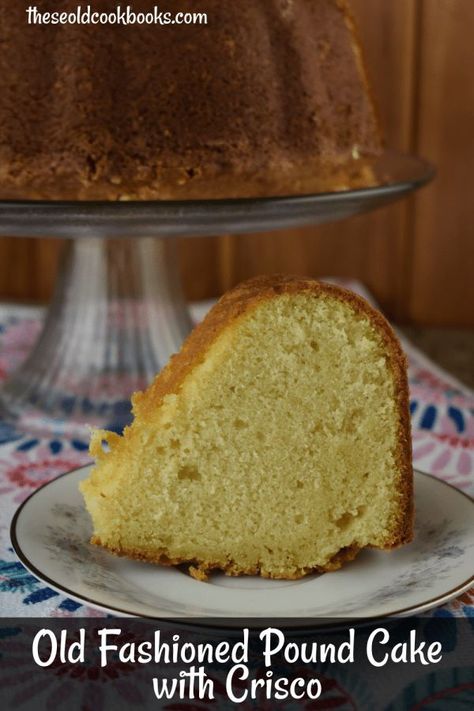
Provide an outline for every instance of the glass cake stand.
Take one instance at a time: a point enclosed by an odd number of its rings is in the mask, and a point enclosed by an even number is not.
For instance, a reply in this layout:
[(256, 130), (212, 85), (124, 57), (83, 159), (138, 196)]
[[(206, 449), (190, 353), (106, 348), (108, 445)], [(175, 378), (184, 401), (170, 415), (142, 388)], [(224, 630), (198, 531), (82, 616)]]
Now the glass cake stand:
[(401, 155), (386, 154), (380, 173), (381, 184), (376, 187), (330, 193), (258, 198), (192, 201), (122, 202), (82, 202), (0, 201), (0, 235), (70, 238), (64, 251), (55, 293), (40, 336), (28, 358), (6, 381), (0, 391), (0, 416), (22, 430), (83, 437), (91, 425), (120, 431), (130, 418), (130, 393), (145, 387), (179, 347), (192, 326), (181, 288), (175, 251), (175, 237), (257, 232), (322, 223), (342, 219), (383, 206), (404, 196), (428, 182), (434, 175), (433, 167), (422, 159)]

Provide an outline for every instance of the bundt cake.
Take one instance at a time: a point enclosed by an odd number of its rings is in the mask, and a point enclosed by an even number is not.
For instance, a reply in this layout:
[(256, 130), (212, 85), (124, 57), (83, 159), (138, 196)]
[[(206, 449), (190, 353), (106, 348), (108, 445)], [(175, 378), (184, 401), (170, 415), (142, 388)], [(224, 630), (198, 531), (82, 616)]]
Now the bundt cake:
[[(161, 12), (205, 13), (207, 24), (80, 24), (77, 19), (78, 0), (36, 0), (37, 12), (74, 13), (65, 24), (47, 24), (27, 14), (29, 0), (0, 3), (0, 198), (91, 199), (119, 200), (234, 197), (333, 190), (374, 184), (373, 161), (381, 152), (381, 142), (354, 24), (345, 0), (199, 0), (161, 1), (158, 6)], [(96, 12), (116, 13), (117, 0), (96, 0), (91, 7)], [(153, 10), (155, 0), (137, 0), (131, 4), (136, 12)]]
[(116, 553), (167, 565), (187, 563), (195, 577), (204, 578), (215, 568), (232, 575), (247, 574), (293, 579), (315, 571), (334, 570), (364, 547), (391, 548), (410, 541), (412, 534), (412, 475), (409, 414), (405, 359), (395, 335), (381, 314), (353, 293), (309, 279), (290, 277), (262, 277), (246, 282), (226, 294), (188, 338), (180, 351), (146, 391), (133, 397), (134, 423), (120, 435), (102, 431), (94, 432), (90, 451), (97, 461), (91, 476), (80, 486), (93, 522), (93, 542)]

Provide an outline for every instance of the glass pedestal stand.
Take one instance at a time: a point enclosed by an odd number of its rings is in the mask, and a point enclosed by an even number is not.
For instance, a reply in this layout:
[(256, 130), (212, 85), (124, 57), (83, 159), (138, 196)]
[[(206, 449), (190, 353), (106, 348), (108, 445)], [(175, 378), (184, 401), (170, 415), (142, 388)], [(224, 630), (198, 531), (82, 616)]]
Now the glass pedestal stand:
[(62, 202), (0, 201), (0, 236), (68, 236), (54, 298), (38, 341), (26, 361), (4, 384), (0, 391), (0, 416), (22, 430), (70, 436), (87, 436), (89, 426), (120, 430), (130, 419), (130, 396), (133, 391), (144, 388), (180, 346), (191, 326), (178, 275), (174, 237), (253, 232), (333, 221), (382, 206), (407, 194), (427, 182), (434, 175), (431, 166), (420, 159), (398, 155), (380, 168), (383, 184), (374, 188), (328, 194), (252, 199), (174, 202), (72, 203)]
[(55, 295), (38, 342), (28, 358), (5, 384), (0, 393), (0, 414), (22, 430), (55, 432), (60, 434), (83, 435), (86, 425), (101, 426), (120, 429), (128, 422), (130, 413), (130, 393), (145, 387), (179, 347), (191, 328), (191, 322), (180, 286), (175, 257), (174, 241), (149, 238), (121, 240), (85, 238), (68, 241), (65, 245)]

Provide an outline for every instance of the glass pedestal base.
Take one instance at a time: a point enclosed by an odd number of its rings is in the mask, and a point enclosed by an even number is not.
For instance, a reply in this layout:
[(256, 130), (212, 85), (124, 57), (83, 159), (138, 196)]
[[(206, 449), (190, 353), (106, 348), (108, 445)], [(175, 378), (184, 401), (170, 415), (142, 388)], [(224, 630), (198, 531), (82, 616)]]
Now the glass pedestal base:
[(120, 430), (130, 421), (130, 394), (147, 386), (181, 344), (191, 328), (191, 322), (180, 286), (173, 240), (146, 238), (113, 240), (109, 239), (83, 238), (69, 241), (65, 244), (61, 270), (54, 298), (36, 346), (21, 367), (11, 375), (0, 390), (0, 416), (21, 430), (85, 437), (90, 426)]

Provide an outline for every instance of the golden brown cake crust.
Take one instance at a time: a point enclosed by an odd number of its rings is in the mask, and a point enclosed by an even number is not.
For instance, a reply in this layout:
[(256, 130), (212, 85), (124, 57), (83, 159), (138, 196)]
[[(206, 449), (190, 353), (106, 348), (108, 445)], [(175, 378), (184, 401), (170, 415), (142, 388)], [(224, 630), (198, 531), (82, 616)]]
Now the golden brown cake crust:
[[(372, 159), (381, 154), (381, 140), (358, 40), (346, 2), (339, 0), (241, 0), (237, 3), (220, 0), (189, 0), (163, 0), (158, 5), (161, 12), (206, 12), (208, 25), (132, 25), (26, 24), (27, 1), (18, 0), (0, 5), (0, 199), (136, 200), (213, 198), (320, 192), (373, 185)], [(117, 0), (95, 0), (94, 10), (114, 12)], [(157, 0), (135, 0), (133, 8), (136, 12), (153, 10)], [(34, 4), (42, 11), (58, 11), (57, 0), (39, 0)], [(77, 0), (61, 0), (61, 11), (77, 11)]]
[[(384, 548), (390, 549), (409, 542), (413, 535), (413, 480), (410, 427), (408, 387), (406, 369), (406, 359), (396, 336), (385, 318), (362, 298), (350, 291), (328, 284), (318, 282), (313, 279), (294, 276), (274, 275), (254, 278), (241, 284), (223, 296), (209, 313), (202, 323), (197, 326), (184, 343), (180, 352), (171, 358), (169, 363), (145, 392), (135, 394), (133, 398), (134, 414), (147, 421), (160, 406), (165, 396), (178, 393), (184, 381), (197, 365), (205, 359), (207, 353), (224, 329), (231, 329), (238, 321), (262, 303), (284, 295), (309, 294), (334, 298), (350, 305), (356, 314), (369, 318), (384, 342), (395, 384), (395, 393), (399, 422), (396, 458), (397, 467), (400, 474), (397, 484), (400, 494), (400, 503), (397, 520), (390, 540), (385, 542)], [(250, 570), (239, 568), (230, 560), (226, 568), (212, 561), (175, 559), (171, 560), (166, 556), (166, 551), (147, 550), (111, 549), (115, 553), (167, 565), (188, 564), (192, 575), (203, 580), (212, 569), (218, 568), (231, 575), (260, 573), (257, 567)], [(357, 556), (358, 547), (340, 550), (324, 568), (306, 569), (295, 572), (294, 579), (312, 573), (338, 569), (344, 562)], [(101, 441), (105, 440), (114, 441), (114, 447), (127, 447), (127, 437), (120, 438), (116, 434), (99, 432), (91, 444), (91, 454), (99, 459), (103, 454)], [(93, 538), (92, 542), (101, 545), (100, 539)]]

